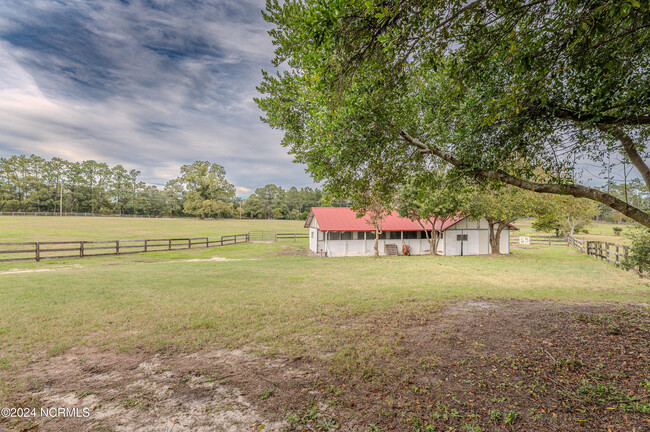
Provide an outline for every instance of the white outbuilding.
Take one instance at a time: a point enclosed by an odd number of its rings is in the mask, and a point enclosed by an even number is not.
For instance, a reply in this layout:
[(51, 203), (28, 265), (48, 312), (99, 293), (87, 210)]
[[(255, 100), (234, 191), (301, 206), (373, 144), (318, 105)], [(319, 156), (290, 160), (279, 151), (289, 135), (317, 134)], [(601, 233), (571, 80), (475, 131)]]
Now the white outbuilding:
[[(322, 256), (332, 257), (373, 255), (375, 230), (369, 223), (369, 216), (365, 215), (359, 218), (355, 212), (349, 208), (321, 207), (313, 207), (309, 213), (305, 225), (309, 230), (309, 240), (310, 250)], [(449, 220), (436, 224), (435, 230), (441, 232), (442, 237), (438, 245), (438, 254), (449, 256), (474, 255), (490, 254), (489, 227), (486, 219), (475, 220), (465, 216), (459, 215)], [(402, 254), (404, 246), (409, 246), (411, 255), (429, 254), (429, 244), (427, 236), (419, 222), (400, 217), (395, 211), (385, 217), (382, 222), (382, 232), (379, 236), (379, 253), (384, 256), (387, 245), (395, 245), (398, 253)], [(510, 253), (510, 230), (518, 230), (513, 224), (502, 231), (500, 241), (500, 252), (504, 254)], [(433, 228), (428, 222), (425, 227), (430, 233)]]

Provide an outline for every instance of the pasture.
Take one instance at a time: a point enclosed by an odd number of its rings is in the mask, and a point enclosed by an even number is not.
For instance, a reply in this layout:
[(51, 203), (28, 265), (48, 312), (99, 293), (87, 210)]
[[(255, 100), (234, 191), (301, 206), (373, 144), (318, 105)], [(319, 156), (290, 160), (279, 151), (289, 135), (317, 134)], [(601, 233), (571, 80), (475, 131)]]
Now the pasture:
[[(305, 240), (272, 242), (114, 257), (3, 264), (0, 268), (0, 407), (88, 407), (91, 415), (77, 418), (0, 418), (0, 426), (14, 430), (76, 431), (81, 430), (126, 431), (276, 430), (407, 431), (587, 430), (597, 428), (625, 431), (642, 430), (648, 425), (650, 292), (646, 280), (566, 247), (544, 247), (498, 257), (401, 257), (321, 259), (308, 255)], [(36, 218), (28, 229), (13, 219), (9, 234), (2, 230), (3, 242), (19, 231), (35, 240), (59, 239), (80, 224), (78, 239), (177, 234), (218, 235), (253, 230), (297, 231), (301, 222), (263, 221), (195, 221), (101, 218), (79, 221)]]
[[(632, 223), (620, 223), (620, 224), (605, 222), (592, 222), (587, 228), (588, 233), (580, 233), (574, 236), (582, 240), (599, 241), (623, 244), (630, 244), (629, 239), (624, 236), (624, 233), (628, 232), (634, 224)], [(525, 219), (523, 220), (519, 220), (514, 224), (521, 230), (513, 234), (514, 236), (523, 235), (537, 235), (546, 236), (550, 233), (540, 233), (535, 231), (532, 227), (532, 223), (535, 219)], [(622, 228), (621, 235), (617, 236), (615, 233), (614, 228)]]
[(239, 234), (252, 231), (295, 232), (303, 229), (304, 221), (228, 219), (201, 220), (194, 218), (140, 218), (106, 217), (63, 217), (41, 216), (0, 216), (0, 242), (60, 241), (75, 240), (122, 240), (152, 238), (220, 236), (222, 235)]

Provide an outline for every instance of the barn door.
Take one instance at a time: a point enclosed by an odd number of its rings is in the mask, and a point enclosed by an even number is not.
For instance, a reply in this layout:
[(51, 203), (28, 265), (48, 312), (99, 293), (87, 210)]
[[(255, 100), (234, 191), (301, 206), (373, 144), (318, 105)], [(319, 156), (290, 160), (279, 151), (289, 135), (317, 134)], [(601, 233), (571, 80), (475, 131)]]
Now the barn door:
[(460, 253), (461, 256), (469, 254), (468, 253), (468, 235), (464, 233), (461, 232), (461, 234), (457, 234), (457, 240), (458, 244), (457, 249)]

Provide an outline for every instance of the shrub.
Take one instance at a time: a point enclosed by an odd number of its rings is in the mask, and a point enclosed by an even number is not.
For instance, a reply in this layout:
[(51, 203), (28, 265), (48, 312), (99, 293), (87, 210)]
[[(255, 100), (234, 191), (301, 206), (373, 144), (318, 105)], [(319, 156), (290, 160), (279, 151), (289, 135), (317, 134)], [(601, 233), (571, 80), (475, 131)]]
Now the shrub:
[(624, 268), (638, 268), (647, 269), (650, 265), (650, 230), (641, 226), (630, 229), (625, 235), (632, 240), (631, 252), (629, 256), (622, 264)]

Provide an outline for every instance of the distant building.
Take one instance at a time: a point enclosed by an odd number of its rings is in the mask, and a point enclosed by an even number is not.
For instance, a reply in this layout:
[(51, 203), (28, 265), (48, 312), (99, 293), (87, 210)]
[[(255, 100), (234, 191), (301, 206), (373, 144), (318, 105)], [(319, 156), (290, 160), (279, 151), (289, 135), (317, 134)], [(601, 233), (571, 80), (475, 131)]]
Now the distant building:
[[(368, 214), (358, 219), (355, 212), (349, 208), (314, 207), (310, 211), (304, 226), (309, 229), (309, 240), (310, 250), (323, 256), (333, 257), (342, 256), (361, 256), (374, 254), (374, 229), (368, 222)], [(442, 224), (438, 223), (435, 228), (443, 234), (438, 245), (438, 254), (450, 256), (471, 255), (482, 255), (491, 253), (489, 241), (489, 227), (486, 219), (473, 220), (465, 216), (458, 216)], [(385, 255), (385, 245), (396, 244), (399, 254), (402, 254), (403, 246), (408, 245), (412, 255), (428, 255), (430, 246), (425, 232), (418, 222), (401, 217), (393, 211), (383, 221), (378, 243), (380, 255)], [(500, 242), (500, 252), (505, 254), (510, 253), (510, 229), (518, 230), (513, 224), (507, 229), (502, 230)], [(427, 223), (425, 227), (430, 233), (433, 228)]]

